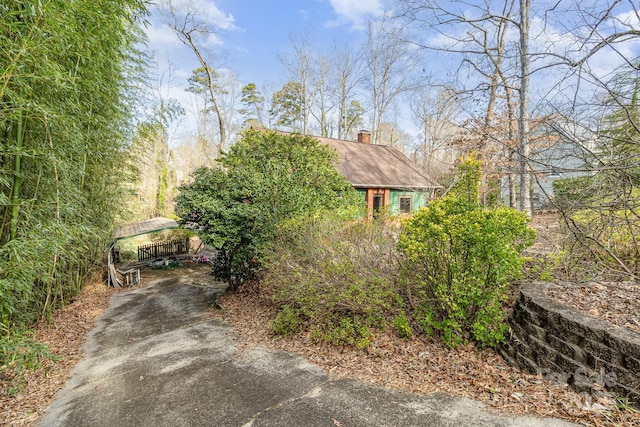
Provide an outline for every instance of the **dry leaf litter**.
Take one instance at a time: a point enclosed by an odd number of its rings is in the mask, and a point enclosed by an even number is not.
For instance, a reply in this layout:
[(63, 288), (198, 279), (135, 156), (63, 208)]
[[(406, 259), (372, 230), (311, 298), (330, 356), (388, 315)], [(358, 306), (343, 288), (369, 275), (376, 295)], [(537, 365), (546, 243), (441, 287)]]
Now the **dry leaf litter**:
[[(439, 392), (469, 397), (483, 402), (495, 411), (503, 413), (557, 417), (588, 426), (640, 426), (640, 412), (629, 408), (619, 410), (613, 400), (573, 392), (568, 386), (547, 381), (538, 376), (524, 374), (508, 366), (500, 356), (491, 350), (468, 346), (452, 350), (439, 343), (415, 338), (404, 340), (387, 333), (378, 333), (372, 345), (368, 349), (339, 348), (314, 341), (308, 334), (290, 338), (274, 337), (269, 328), (269, 321), (275, 314), (272, 307), (248, 287), (244, 292), (222, 296), (218, 302), (222, 309), (212, 309), (211, 317), (225, 320), (233, 326), (238, 337), (238, 349), (259, 344), (300, 354), (337, 377), (347, 377), (386, 387), (418, 393)], [(36, 339), (45, 343), (60, 360), (55, 363), (48, 362), (40, 369), (26, 376), (27, 386), (15, 396), (6, 395), (6, 379), (0, 379), (0, 403), (3, 409), (0, 418), (0, 425), (15, 426), (33, 426), (41, 418), (57, 392), (63, 387), (75, 365), (83, 356), (82, 347), (98, 316), (105, 310), (112, 295), (120, 291), (104, 285), (97, 275), (85, 287), (72, 303), (55, 313), (48, 322), (41, 322), (36, 329)], [(604, 285), (583, 291), (579, 304), (591, 304), (592, 313), (606, 319), (618, 319), (629, 313), (628, 304), (637, 308), (638, 286), (614, 287)], [(158, 278), (183, 274), (203, 274), (203, 266), (196, 269), (142, 270), (143, 286)]]

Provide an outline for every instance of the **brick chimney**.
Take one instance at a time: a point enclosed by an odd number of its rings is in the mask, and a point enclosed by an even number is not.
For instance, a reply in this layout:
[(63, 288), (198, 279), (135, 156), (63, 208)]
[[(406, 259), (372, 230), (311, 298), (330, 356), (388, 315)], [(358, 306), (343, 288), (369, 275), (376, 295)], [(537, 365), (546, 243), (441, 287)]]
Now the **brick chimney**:
[(360, 130), (358, 133), (357, 137), (358, 137), (357, 141), (361, 143), (371, 144), (371, 134), (369, 131), (365, 130)]

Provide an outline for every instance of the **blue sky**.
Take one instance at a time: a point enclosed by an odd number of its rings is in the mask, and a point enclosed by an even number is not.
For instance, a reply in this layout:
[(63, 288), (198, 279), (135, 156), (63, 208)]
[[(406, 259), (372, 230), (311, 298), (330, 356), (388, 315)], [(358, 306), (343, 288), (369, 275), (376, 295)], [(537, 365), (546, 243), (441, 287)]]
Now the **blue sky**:
[[(240, 80), (244, 83), (253, 82), (261, 85), (265, 80), (272, 80), (277, 77), (281, 67), (274, 52), (287, 50), (288, 42), (288, 34), (297, 28), (301, 28), (308, 19), (309, 14), (319, 14), (316, 10), (303, 12), (293, 1), (285, 1), (277, 7), (264, 1), (260, 2), (246, 0), (232, 1), (221, 2), (221, 6), (234, 17), (235, 29), (224, 34), (224, 48), (230, 68), (236, 71)], [(317, 9), (325, 5), (311, 4)]]
[[(209, 13), (208, 19), (216, 25), (217, 39), (211, 41), (208, 47), (216, 57), (217, 63), (236, 72), (241, 85), (251, 82), (258, 84), (282, 85), (286, 79), (284, 68), (278, 58), (278, 54), (286, 54), (291, 46), (289, 36), (309, 31), (314, 44), (320, 46), (333, 44), (334, 40), (338, 43), (361, 43), (365, 35), (366, 23), (368, 19), (380, 17), (384, 11), (383, 0), (190, 0)], [(151, 19), (153, 25), (148, 29), (149, 47), (156, 54), (161, 67), (169, 60), (176, 69), (176, 79), (198, 66), (194, 55), (176, 40), (172, 31), (162, 23), (156, 12)]]
[[(206, 42), (206, 48), (212, 55), (211, 65), (218, 69), (227, 68), (235, 74), (239, 85), (243, 86), (254, 82), (262, 92), (268, 94), (281, 88), (287, 80), (287, 73), (278, 56), (287, 55), (291, 50), (290, 36), (301, 36), (305, 31), (309, 32), (314, 48), (322, 49), (331, 47), (334, 42), (340, 45), (361, 45), (366, 37), (366, 26), (368, 21), (382, 16), (385, 9), (384, 4), (392, 0), (170, 0), (178, 8), (190, 3), (199, 11), (198, 18), (208, 22), (217, 34)], [(176, 99), (188, 110), (181, 127), (184, 132), (194, 127), (193, 100), (192, 95), (184, 90), (193, 70), (200, 66), (193, 52), (179, 41), (170, 27), (163, 23), (161, 16), (154, 6), (150, 20), (151, 25), (147, 28), (148, 48), (154, 55), (158, 64), (158, 74), (163, 78), (161, 92), (164, 96)], [(169, 0), (158, 0), (159, 5)]]
[[(156, 0), (161, 4), (170, 1), (177, 5), (192, 4), (201, 12), (198, 16), (214, 28), (216, 35), (208, 39), (206, 48), (213, 54), (210, 64), (217, 68), (226, 68), (235, 73), (239, 86), (254, 82), (265, 95), (281, 88), (288, 79), (287, 73), (278, 56), (291, 53), (290, 35), (298, 36), (309, 30), (315, 51), (329, 51), (332, 43), (360, 46), (365, 42), (367, 21), (379, 18), (397, 2), (393, 0)], [(157, 56), (159, 73), (164, 75), (164, 95), (176, 98), (189, 112), (190, 94), (184, 90), (193, 70), (200, 66), (192, 52), (179, 42), (173, 31), (162, 22), (156, 11), (150, 19), (153, 25), (148, 28), (149, 48)], [(567, 52), (581, 44), (573, 32), (585, 30), (562, 21), (564, 15), (558, 14), (558, 20), (542, 21), (539, 16), (532, 19), (531, 50), (543, 52), (551, 49), (560, 53)], [(599, 76), (606, 77), (623, 59), (637, 57), (640, 51), (640, 40), (635, 38), (612, 49), (604, 49), (589, 59), (589, 65)], [(532, 95), (539, 98), (564, 96), (565, 88), (561, 82), (565, 69), (549, 69), (532, 76)], [(422, 66), (435, 75), (444, 76), (456, 68), (457, 59), (438, 52), (431, 52), (429, 58)], [(637, 10), (630, 9), (631, 0), (623, 0), (611, 22), (615, 26), (625, 22), (626, 28), (640, 28), (640, 22)], [(582, 0), (598, 9), (602, 7), (599, 0)], [(438, 45), (438, 35), (430, 35), (429, 43)], [(468, 6), (453, 2), (456, 7), (464, 8)], [(560, 2), (570, 8), (571, 1)], [(513, 30), (512, 39), (516, 40), (518, 34)], [(544, 9), (544, 0), (536, 6)], [(552, 71), (561, 75), (550, 78)], [(167, 82), (170, 68), (171, 82)], [(419, 37), (426, 37), (425, 33), (419, 33)], [(458, 30), (451, 28), (451, 34)]]
[(340, 15), (331, 4), (350, 3), (358, 3), (357, 0), (344, 1), (310, 0), (288, 0), (268, 1), (242, 0), (228, 0), (220, 2), (220, 8), (228, 12), (234, 17), (236, 29), (225, 34), (224, 46), (229, 55), (230, 68), (235, 69), (242, 81), (254, 81), (260, 85), (262, 78), (272, 82), (282, 74), (282, 67), (276, 55), (285, 53), (291, 46), (289, 34), (300, 34), (306, 30), (310, 31), (316, 43), (330, 43), (335, 39), (339, 41), (362, 37), (364, 19), (375, 16), (372, 12), (382, 8), (377, 1), (371, 1), (371, 11), (364, 8), (350, 16)]

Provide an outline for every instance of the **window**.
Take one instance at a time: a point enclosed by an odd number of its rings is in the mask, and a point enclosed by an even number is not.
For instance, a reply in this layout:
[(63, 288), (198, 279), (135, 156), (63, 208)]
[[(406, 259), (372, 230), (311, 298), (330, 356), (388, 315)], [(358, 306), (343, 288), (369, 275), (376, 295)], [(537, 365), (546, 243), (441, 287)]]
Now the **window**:
[(399, 199), (399, 213), (402, 214), (410, 214), (412, 211), (412, 197), (410, 196), (400, 196)]

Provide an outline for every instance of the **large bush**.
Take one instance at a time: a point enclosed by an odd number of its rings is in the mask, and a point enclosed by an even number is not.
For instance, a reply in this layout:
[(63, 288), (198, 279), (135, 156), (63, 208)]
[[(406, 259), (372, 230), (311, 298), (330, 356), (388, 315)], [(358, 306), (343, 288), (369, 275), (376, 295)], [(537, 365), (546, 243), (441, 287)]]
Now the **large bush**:
[(386, 218), (381, 217), (374, 220), (362, 220), (347, 222), (331, 214), (309, 217), (289, 224), (288, 233), (281, 235), (280, 243), (274, 250), (266, 263), (260, 289), (280, 310), (272, 325), (274, 332), (284, 335), (297, 333), (308, 329), (313, 337), (337, 345), (351, 344), (362, 348), (368, 345), (374, 329), (384, 327), (390, 315), (397, 311), (397, 303), (400, 298), (397, 288), (398, 256), (396, 248), (398, 227)]
[(215, 270), (219, 278), (228, 282), (233, 290), (254, 274), (266, 249), (270, 246), (283, 225), (295, 218), (320, 210), (339, 212), (356, 208), (360, 201), (355, 191), (335, 167), (337, 156), (329, 147), (308, 136), (280, 134), (272, 131), (249, 130), (220, 160), (220, 167), (199, 169), (194, 175), (194, 181), (181, 187), (177, 201), (176, 212), (184, 222), (197, 223), (201, 239), (219, 249)]
[(478, 203), (479, 163), (472, 158), (462, 163), (458, 180), (449, 194), (433, 202), (405, 221), (399, 242), (399, 249), (406, 256), (402, 273), (406, 298), (414, 309), (413, 316), (427, 334), (440, 336), (452, 347), (473, 339), (481, 345), (494, 346), (503, 340), (506, 327), (504, 323), (505, 315), (502, 305), (508, 296), (509, 284), (519, 277), (523, 260), (520, 256), (522, 250), (533, 243), (535, 235), (533, 230), (527, 226), (528, 219), (525, 214), (506, 208), (486, 209)]

